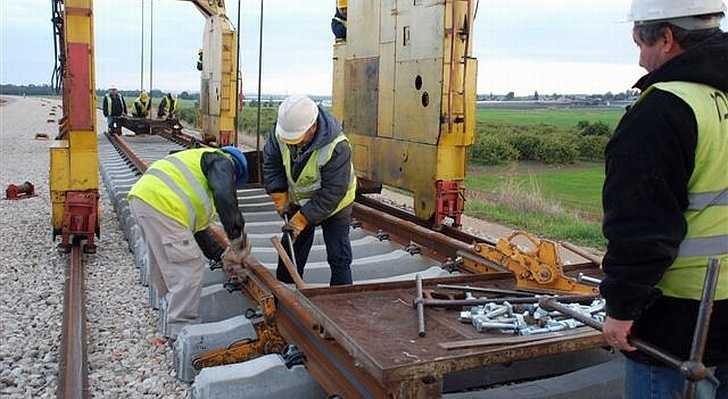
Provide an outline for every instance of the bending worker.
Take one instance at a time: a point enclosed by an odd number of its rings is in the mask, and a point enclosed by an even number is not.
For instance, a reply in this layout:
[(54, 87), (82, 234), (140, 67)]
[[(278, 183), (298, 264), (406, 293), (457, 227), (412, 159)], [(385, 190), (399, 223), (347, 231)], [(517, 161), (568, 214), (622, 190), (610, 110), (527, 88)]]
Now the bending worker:
[(170, 119), (175, 117), (178, 109), (178, 101), (176, 96), (171, 93), (167, 93), (160, 102), (158, 109), (157, 117), (161, 119)]
[(604, 217), (603, 230), (608, 242), (603, 268), (606, 276), (599, 289), (607, 302), (604, 336), (608, 344), (626, 353), (625, 398), (663, 398), (682, 397), (685, 379), (679, 372), (639, 353), (627, 342), (630, 335), (664, 349), (681, 359), (688, 359), (702, 292), (708, 257), (718, 257), (723, 265), (716, 293), (704, 360), (707, 366), (718, 366), (715, 374), (720, 383), (717, 398), (728, 398), (728, 35), (719, 29), (726, 10), (722, 0), (706, 0), (698, 2), (667, 0), (632, 0), (633, 38), (640, 50), (640, 65), (649, 72), (634, 85), (643, 92), (640, 98), (621, 120), (606, 150), (606, 179), (603, 190)]
[[(319, 107), (308, 96), (292, 96), (285, 99), (279, 108), (275, 133), (270, 134), (264, 148), (263, 174), (266, 191), (272, 196), (277, 212), (290, 218), (284, 229), (290, 232), (294, 240), (294, 250), (299, 274), (303, 275), (305, 266), (314, 238), (315, 226), (321, 225), (325, 243), (328, 263), (331, 269), (330, 285), (352, 284), (351, 268), (352, 256), (349, 234), (352, 208), (356, 190), (356, 179), (351, 158), (350, 145), (339, 124), (332, 115)], [(287, 283), (294, 282), (279, 258), (276, 278)], [(284, 235), (283, 246), (288, 251), (288, 235)]]
[(107, 119), (107, 127), (112, 130), (116, 118), (127, 114), (127, 107), (124, 98), (118, 91), (115, 85), (112, 84), (108, 92), (104, 97), (102, 105), (102, 110), (103, 114)]
[[(165, 298), (167, 303), (167, 337), (175, 338), (184, 325), (195, 323), (198, 319), (202, 277), (205, 263), (197, 241), (208, 258), (222, 261), (227, 270), (241, 264), (250, 253), (250, 247), (244, 229), (245, 221), (238, 208), (236, 189), (242, 187), (248, 180), (247, 162), (243, 154), (235, 147), (223, 147), (222, 149), (204, 148), (181, 151), (153, 163), (141, 178), (134, 185), (128, 195), (131, 211), (141, 229), (149, 248), (151, 281), (160, 296)], [(215, 239), (209, 226), (216, 211), (231, 244), (223, 249)]]
[(151, 102), (148, 94), (146, 91), (142, 91), (139, 97), (135, 99), (132, 109), (132, 116), (138, 118), (147, 118), (149, 115), (151, 107)]
[(134, 100), (134, 104), (131, 109), (131, 116), (138, 118), (147, 118), (152, 107), (152, 102), (149, 98), (149, 93), (148, 95), (146, 91), (142, 90), (141, 94)]

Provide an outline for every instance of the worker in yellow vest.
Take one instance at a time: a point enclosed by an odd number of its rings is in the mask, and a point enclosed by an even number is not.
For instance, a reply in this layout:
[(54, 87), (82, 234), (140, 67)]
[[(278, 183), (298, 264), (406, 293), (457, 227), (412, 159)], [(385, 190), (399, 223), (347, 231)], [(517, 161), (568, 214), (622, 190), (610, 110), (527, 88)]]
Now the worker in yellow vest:
[[(246, 157), (236, 147), (224, 147), (220, 149), (203, 148), (180, 151), (153, 163), (131, 189), (128, 195), (131, 211), (142, 231), (149, 249), (151, 282), (167, 305), (165, 336), (174, 339), (184, 326), (198, 322), (202, 278), (204, 270), (203, 252), (209, 259), (222, 260), (226, 270), (238, 267), (250, 253), (250, 245), (244, 230), (245, 221), (238, 207), (236, 190), (244, 186), (249, 178)], [(209, 227), (216, 212), (231, 244), (225, 248), (221, 245)]]
[(121, 127), (117, 119), (127, 114), (127, 106), (122, 94), (117, 89), (116, 85), (111, 85), (109, 90), (103, 99), (102, 108), (103, 115), (107, 118), (107, 126), (110, 131), (115, 130), (119, 133), (121, 132)]
[(151, 107), (151, 102), (148, 94), (146, 91), (142, 91), (139, 97), (136, 98), (132, 107), (132, 116), (138, 118), (148, 118)]
[(606, 149), (606, 178), (603, 190), (604, 219), (603, 230), (608, 242), (603, 268), (606, 276), (599, 289), (606, 300), (607, 317), (603, 333), (607, 343), (626, 353), (625, 398), (681, 398), (685, 381), (680, 372), (645, 356), (629, 344), (628, 337), (633, 336), (670, 352), (681, 359), (688, 359), (709, 257), (720, 258), (724, 267), (720, 274), (704, 360), (708, 366), (717, 366), (716, 376), (720, 382), (717, 398), (728, 398), (728, 35), (719, 29), (726, 10), (723, 0), (686, 1), (682, 0), (633, 0), (631, 18), (634, 22), (633, 38), (640, 50), (640, 65), (649, 72), (634, 85), (643, 92), (637, 102), (624, 115)]
[[(328, 262), (331, 270), (330, 285), (352, 284), (351, 264), (352, 260), (351, 244), (349, 236), (353, 203), (356, 192), (356, 178), (351, 158), (351, 147), (339, 124), (331, 114), (319, 107), (308, 96), (290, 96), (280, 104), (274, 133), (270, 134), (264, 148), (263, 176), (266, 190), (271, 195), (278, 213), (283, 217), (290, 218), (284, 229), (292, 234), (294, 245), (295, 259), (299, 274), (303, 275), (305, 266), (314, 238), (315, 226), (322, 227)], [(293, 283), (291, 277), (279, 258), (276, 278), (287, 283)], [(284, 235), (283, 246), (288, 251), (288, 236)]]
[(161, 100), (158, 108), (157, 117), (161, 119), (171, 119), (175, 118), (178, 110), (178, 100), (176, 96), (171, 93), (167, 93)]

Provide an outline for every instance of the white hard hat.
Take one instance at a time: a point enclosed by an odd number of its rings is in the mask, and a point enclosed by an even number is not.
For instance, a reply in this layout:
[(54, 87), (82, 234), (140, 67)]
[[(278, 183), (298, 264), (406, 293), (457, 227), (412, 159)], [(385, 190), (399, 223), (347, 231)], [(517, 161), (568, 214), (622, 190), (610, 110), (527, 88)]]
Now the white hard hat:
[(301, 142), (307, 130), (313, 126), (317, 119), (319, 112), (317, 105), (308, 97), (304, 95), (294, 95), (286, 98), (279, 107), (278, 112), (276, 128), (276, 134), (279, 139), (288, 144), (297, 144)]
[[(726, 12), (726, 6), (722, 0), (633, 0), (628, 20), (636, 23), (654, 21), (673, 20)], [(718, 27), (720, 24), (720, 18), (715, 18), (703, 26), (697, 26), (692, 29), (705, 29), (713, 27)]]

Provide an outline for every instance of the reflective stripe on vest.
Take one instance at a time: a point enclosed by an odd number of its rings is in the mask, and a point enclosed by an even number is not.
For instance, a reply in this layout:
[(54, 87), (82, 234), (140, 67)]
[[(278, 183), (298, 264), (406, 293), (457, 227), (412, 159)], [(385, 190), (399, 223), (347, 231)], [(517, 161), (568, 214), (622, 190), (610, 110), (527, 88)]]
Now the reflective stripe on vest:
[[(344, 141), (348, 142), (348, 138), (342, 133), (331, 142), (324, 146), (313, 151), (307, 162), (296, 181), (294, 181), (292, 175), (291, 154), (288, 145), (279, 140), (278, 142), (281, 153), (289, 187), (289, 194), (291, 202), (303, 206), (312, 198), (321, 187), (320, 169), (328, 163), (332, 156), (335, 148), (340, 142)], [(350, 162), (350, 179), (348, 188), (346, 194), (329, 216), (333, 215), (353, 202), (356, 194), (356, 177), (352, 162)]]
[[(688, 191), (689, 205), (684, 214), (688, 227), (686, 236), (680, 245), (677, 257), (657, 285), (665, 296), (699, 300), (701, 296), (705, 272), (709, 257), (718, 257), (725, 266), (728, 262), (728, 96), (714, 88), (706, 85), (684, 82), (667, 82), (656, 84), (646, 90), (641, 99), (655, 89), (672, 93), (690, 106), (696, 118), (698, 130), (698, 137), (695, 155), (695, 167), (688, 183)], [(728, 273), (721, 273), (715, 297), (716, 300), (728, 299)]]
[(150, 167), (141, 179), (135, 183), (127, 196), (131, 197), (137, 197), (160, 212), (195, 232), (202, 230), (207, 227), (215, 212), (212, 194), (206, 183), (206, 179), (202, 171), (200, 164), (203, 155), (208, 152), (218, 152), (225, 155), (217, 149), (209, 148), (201, 148), (182, 151), (155, 162)]
[(196, 213), (194, 208), (188, 197), (180, 187), (167, 174), (162, 171), (158, 169), (149, 169), (147, 173), (160, 179), (167, 187), (171, 189), (184, 204), (187, 209), (187, 218), (189, 226), (196, 226), (197, 224)]
[(105, 96), (106, 100), (106, 112), (108, 116), (111, 116), (112, 112), (111, 113), (112, 107), (112, 100), (110, 94), (106, 94)]

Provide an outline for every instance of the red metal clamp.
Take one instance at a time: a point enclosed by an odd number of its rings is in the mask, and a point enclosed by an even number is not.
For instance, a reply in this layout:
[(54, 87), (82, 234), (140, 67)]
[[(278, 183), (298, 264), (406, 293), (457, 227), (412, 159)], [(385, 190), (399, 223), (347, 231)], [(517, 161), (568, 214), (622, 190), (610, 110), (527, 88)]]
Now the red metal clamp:
[(452, 227), (461, 227), (461, 217), (464, 210), (464, 189), (462, 181), (436, 181), (436, 203), (435, 226), (441, 226), (445, 218), (448, 217), (453, 219), (453, 223)]
[(22, 184), (18, 185), (11, 184), (7, 186), (6, 191), (6, 200), (17, 200), (24, 199), (36, 196), (34, 189), (34, 185), (27, 181)]
[(62, 244), (63, 248), (70, 250), (73, 238), (86, 238), (84, 250), (87, 253), (95, 253), (96, 249), (94, 241), (94, 235), (97, 230), (98, 192), (68, 192), (64, 206), (62, 230)]

